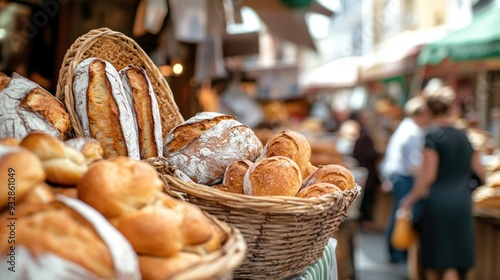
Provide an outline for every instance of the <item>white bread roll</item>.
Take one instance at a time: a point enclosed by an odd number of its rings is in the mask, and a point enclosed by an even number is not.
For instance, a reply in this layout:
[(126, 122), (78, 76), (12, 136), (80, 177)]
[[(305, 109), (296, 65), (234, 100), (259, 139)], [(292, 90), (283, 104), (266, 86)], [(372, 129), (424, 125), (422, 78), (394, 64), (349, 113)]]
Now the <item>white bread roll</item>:
[(298, 165), (292, 159), (282, 156), (276, 156), (272, 157), (268, 157), (254, 163), (248, 170), (244, 177), (243, 186), (244, 194), (258, 196), (295, 196), (301, 186), (302, 178)]
[(75, 109), (85, 137), (94, 138), (100, 142), (104, 150), (104, 158), (109, 158), (119, 156), (128, 156), (135, 159), (140, 159), (139, 148), (139, 142), (136, 123), (131, 106), (126, 96), (119, 76), (115, 68), (109, 62), (95, 58), (89, 58), (80, 62), (74, 70), (73, 87), (73, 92), (75, 103)]
[(125, 93), (132, 105), (134, 115), (137, 122), (137, 126), (141, 159), (145, 159), (153, 157), (163, 156), (163, 144), (162, 127), (159, 109), (155, 94), (150, 81), (144, 69), (131, 65), (119, 71), (119, 73)]
[(168, 159), (169, 164), (177, 167), (196, 183), (208, 185), (213, 185), (222, 181), (226, 167), (231, 163), (238, 160), (247, 160), (254, 161), (259, 155), (262, 149), (262, 144), (250, 128), (235, 120), (235, 117), (212, 112), (202, 112), (191, 118), (171, 131), (166, 140), (164, 154)]
[(67, 133), (71, 128), (69, 121), (69, 116), (63, 104), (40, 86), (16, 73), (12, 73), (12, 79), (4, 75), (0, 77), (0, 103), (3, 107), (0, 111), (0, 137), (7, 137), (22, 138), (32, 131), (39, 131), (47, 133), (59, 139), (64, 139)]

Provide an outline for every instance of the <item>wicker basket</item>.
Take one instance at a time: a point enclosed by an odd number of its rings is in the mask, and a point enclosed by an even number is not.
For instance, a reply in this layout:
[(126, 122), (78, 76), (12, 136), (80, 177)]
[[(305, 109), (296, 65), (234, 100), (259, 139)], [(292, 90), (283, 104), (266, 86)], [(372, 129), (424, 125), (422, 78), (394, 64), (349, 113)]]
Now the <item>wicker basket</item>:
[(359, 195), (362, 189), (358, 184), (354, 189), (340, 193), (312, 199), (304, 199), (292, 197), (262, 197), (233, 194), (224, 192), (199, 184), (187, 183), (173, 176), (174, 170), (168, 164), (165, 158), (160, 157), (146, 160), (157, 169), (167, 186), (167, 192), (175, 195), (180, 193), (188, 202), (198, 205), (207, 212), (239, 229), (242, 233), (247, 244), (247, 255), (245, 261), (235, 272), (235, 279), (285, 279), (303, 272), (309, 266), (319, 260), (327, 243), (344, 219), (347, 208)]
[(74, 136), (81, 137), (83, 136), (81, 125), (75, 113), (74, 100), (72, 90), (73, 73), (78, 63), (87, 58), (94, 57), (106, 60), (112, 64), (118, 71), (131, 64), (144, 69), (150, 79), (157, 98), (159, 108), (162, 110), (161, 115), (162, 129), (163, 135), (167, 135), (173, 127), (183, 122), (183, 118), (173, 98), (173, 95), (167, 82), (158, 69), (146, 54), (135, 41), (121, 33), (105, 28), (93, 30), (78, 38), (71, 46), (66, 53), (59, 73), (59, 77), (56, 92), (56, 97), (64, 103), (69, 113)]

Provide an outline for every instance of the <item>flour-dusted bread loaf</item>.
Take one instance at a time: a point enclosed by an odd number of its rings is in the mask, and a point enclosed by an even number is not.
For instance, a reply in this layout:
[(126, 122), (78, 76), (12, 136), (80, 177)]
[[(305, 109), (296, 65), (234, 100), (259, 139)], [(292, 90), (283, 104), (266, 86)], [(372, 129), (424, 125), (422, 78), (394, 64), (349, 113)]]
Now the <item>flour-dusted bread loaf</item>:
[(267, 141), (258, 160), (266, 157), (279, 156), (284, 156), (293, 160), (298, 165), (304, 180), (305, 175), (309, 173), (311, 153), (311, 147), (306, 137), (300, 133), (292, 130), (285, 130), (276, 134)]
[(69, 120), (69, 116), (63, 104), (52, 95), (35, 83), (30, 80), (23, 77), (17, 73), (13, 73), (11, 78), (4, 75), (0, 75), (0, 103), (2, 107), (0, 111), (0, 137), (7, 137), (22, 138), (32, 131), (39, 131), (48, 133), (59, 139), (65, 139), (67, 134), (71, 128)]
[(232, 116), (211, 112), (202, 112), (191, 118), (173, 129), (169, 134), (166, 140), (164, 154), (168, 159), (169, 164), (177, 167), (196, 183), (208, 185), (213, 185), (221, 182), (226, 168), (231, 163), (238, 160), (247, 160), (254, 161), (259, 155), (262, 149), (262, 144), (251, 129), (247, 126), (239, 122)]
[(73, 87), (73, 92), (75, 103), (75, 110), (82, 128), (84, 137), (94, 138), (100, 142), (104, 151), (104, 158), (109, 158), (119, 156), (128, 156), (135, 159), (140, 159), (139, 146), (139, 141), (136, 122), (132, 107), (124, 91), (122, 83), (117, 71), (109, 62), (95, 58), (89, 58), (80, 62), (74, 70)]
[(248, 170), (244, 177), (243, 188), (244, 194), (258, 196), (295, 196), (301, 187), (302, 177), (300, 170), (295, 162), (289, 158), (281, 156), (274, 156), (272, 157), (268, 157), (254, 163)]
[(349, 169), (340, 165), (334, 164), (330, 164), (328, 165), (320, 166), (317, 170), (310, 174), (302, 183), (301, 189), (305, 188), (311, 185), (318, 183), (330, 183), (336, 186), (342, 190), (348, 190), (354, 188), (355, 184), (355, 179), (353, 175)]
[(119, 73), (125, 93), (132, 105), (134, 115), (137, 122), (140, 152), (141, 159), (145, 159), (153, 157), (163, 156), (163, 144), (162, 127), (159, 108), (153, 88), (149, 79), (144, 69), (131, 65), (119, 71)]
[[(24, 264), (15, 266), (15, 273), (8, 270), (9, 264), (9, 255), (12, 251), (12, 244), (1, 242), (0, 247), (1, 256), (0, 273), (0, 279), (52, 279), (56, 280), (73, 279), (129, 279), (137, 280), (141, 279), (137, 255), (128, 241), (103, 217), (98, 212), (81, 201), (63, 196), (58, 196), (56, 201), (48, 203), (20, 203), (16, 209), (15, 234), (15, 262)], [(0, 230), (0, 238), (5, 241), (11, 236), (9, 227), (3, 226)], [(4, 211), (0, 216), (5, 221), (9, 216), (9, 211)]]

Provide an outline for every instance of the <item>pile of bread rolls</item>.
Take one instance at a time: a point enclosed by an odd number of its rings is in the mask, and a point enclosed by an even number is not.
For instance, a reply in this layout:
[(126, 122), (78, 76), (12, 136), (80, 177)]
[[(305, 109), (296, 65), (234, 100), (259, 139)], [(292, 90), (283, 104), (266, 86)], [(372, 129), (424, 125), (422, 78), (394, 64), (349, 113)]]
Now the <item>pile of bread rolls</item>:
[(485, 209), (494, 210), (500, 211), (500, 158), (497, 157), (489, 163), (486, 167), (487, 172), (485, 185), (479, 187), (475, 189), (472, 196), (474, 203), (476, 207)]
[[(50, 266), (46, 267), (47, 273), (63, 273), (50, 279), (67, 279), (69, 274), (84, 270), (90, 276), (85, 279), (122, 279), (119, 275), (130, 272), (131, 268), (136, 268), (136, 276), (126, 279), (166, 279), (199, 263), (204, 255), (220, 249), (227, 238), (226, 233), (196, 206), (174, 199), (163, 192), (163, 182), (154, 168), (146, 162), (120, 156), (107, 159), (102, 159), (102, 149), (95, 139), (74, 139), (64, 142), (46, 133), (32, 132), (22, 139), (6, 138), (0, 140), (0, 179), (7, 183), (9, 179), (9, 169), (15, 173), (16, 185), (10, 194), (7, 190), (1, 191), (0, 206), (2, 221), (11, 215), (17, 219), (16, 249), (22, 247), (29, 260), (47, 265), (50, 260), (41, 256), (47, 253), (68, 264), (62, 272), (50, 270)], [(132, 255), (125, 271), (115, 261), (117, 249), (112, 246), (128, 246)], [(101, 230), (112, 231), (111, 236), (119, 235), (123, 242), (112, 243), (113, 238), (107, 237)], [(2, 240), (9, 240), (9, 227), (2, 226), (0, 236)], [(0, 251), (4, 257), (11, 249), (7, 242), (1, 242)], [(84, 210), (73, 210), (75, 206)]]
[(170, 165), (183, 172), (190, 181), (210, 186), (220, 190), (233, 193), (260, 196), (296, 196), (304, 198), (317, 197), (339, 191), (351, 189), (355, 186), (354, 178), (351, 172), (343, 166), (335, 164), (330, 164), (318, 167), (311, 164), (311, 147), (305, 136), (296, 131), (286, 130), (276, 134), (270, 138), (264, 146), (260, 140), (250, 128), (240, 123), (232, 116), (211, 112), (201, 112), (173, 129), (166, 138), (164, 154)]

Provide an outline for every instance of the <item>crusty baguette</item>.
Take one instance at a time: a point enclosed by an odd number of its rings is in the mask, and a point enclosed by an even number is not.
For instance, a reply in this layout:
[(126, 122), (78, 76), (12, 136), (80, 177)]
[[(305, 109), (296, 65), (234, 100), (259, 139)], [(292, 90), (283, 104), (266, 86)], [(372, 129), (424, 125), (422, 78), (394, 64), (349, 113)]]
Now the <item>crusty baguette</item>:
[(131, 65), (119, 71), (120, 78), (126, 94), (131, 100), (134, 115), (137, 121), (140, 153), (141, 159), (145, 159), (159, 156), (163, 156), (163, 145), (162, 128), (158, 104), (150, 81), (145, 71), (141, 68)]
[(119, 156), (128, 156), (135, 159), (140, 159), (138, 139), (135, 118), (134, 120), (132, 109), (126, 97), (118, 74), (116, 70), (109, 62), (95, 58), (88, 58), (79, 63), (75, 69), (73, 85), (73, 91), (75, 102), (75, 109), (82, 126), (84, 136), (94, 138), (100, 142), (104, 151), (104, 158), (109, 158)]

